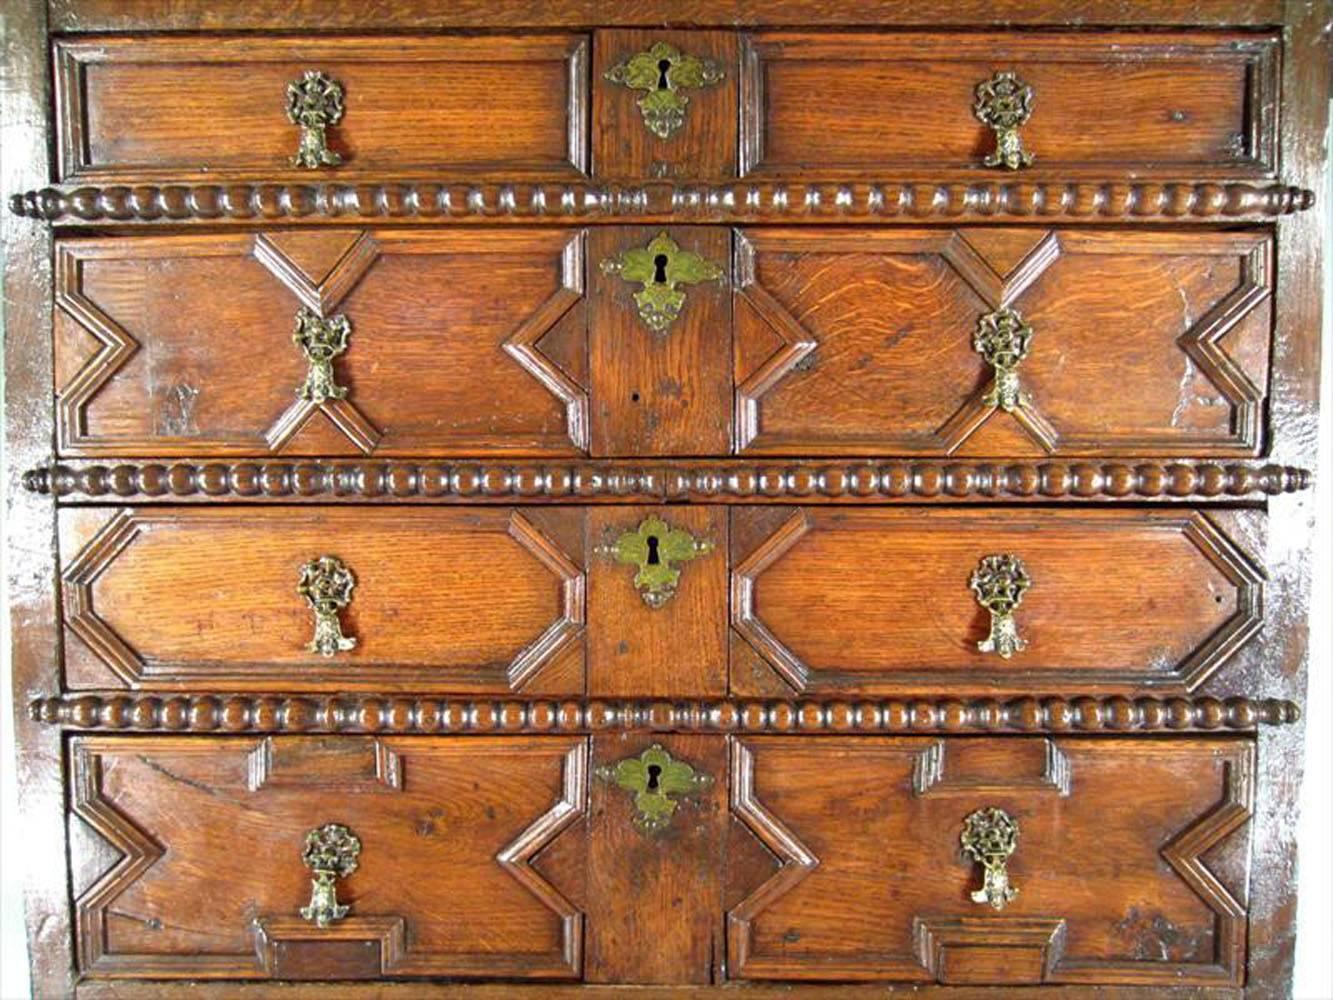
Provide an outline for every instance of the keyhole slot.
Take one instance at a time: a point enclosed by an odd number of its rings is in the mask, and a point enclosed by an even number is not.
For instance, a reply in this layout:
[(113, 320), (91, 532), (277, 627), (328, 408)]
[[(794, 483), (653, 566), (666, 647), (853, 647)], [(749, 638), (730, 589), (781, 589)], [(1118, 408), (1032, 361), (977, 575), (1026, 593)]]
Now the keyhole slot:
[(652, 791), (657, 791), (659, 786), (659, 780), (662, 769), (660, 765), (654, 764), (650, 764), (647, 768), (647, 773), (648, 777), (647, 784), (647, 790)]
[(667, 282), (666, 270), (669, 260), (666, 254), (659, 254), (654, 257), (654, 283), (663, 284)]
[(649, 535), (647, 539), (648, 552), (647, 561), (648, 565), (657, 565), (660, 563), (659, 552), (659, 538), (655, 535)]
[(670, 60), (663, 59), (658, 61), (659, 77), (657, 88), (659, 90), (664, 90), (669, 89), (668, 74), (672, 65)]

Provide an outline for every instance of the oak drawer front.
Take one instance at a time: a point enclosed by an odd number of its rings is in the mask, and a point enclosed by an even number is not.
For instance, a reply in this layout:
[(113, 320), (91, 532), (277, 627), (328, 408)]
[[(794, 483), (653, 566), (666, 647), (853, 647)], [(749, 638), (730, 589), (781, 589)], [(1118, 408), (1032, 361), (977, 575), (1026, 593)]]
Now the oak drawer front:
[[(349, 37), (336, 38), (154, 37), (90, 37), (54, 43), (60, 178), (99, 182), (160, 176), (181, 180), (243, 177), (325, 179), (466, 171), (472, 175), (580, 177), (586, 162), (586, 36), (536, 33), (519, 36)], [(302, 108), (326, 123), (319, 144), (340, 161), (311, 168), (292, 162), (303, 146), (303, 128), (289, 118), (289, 85), (302, 85), (308, 72), (319, 73)]]
[(736, 370), (736, 443), (742, 454), (913, 454), (985, 456), (1154, 454), (1255, 455), (1261, 446), (1272, 320), (1272, 242), (1266, 233), (1099, 232), (1032, 228), (892, 231), (746, 230), (737, 235)]
[(576, 510), (279, 508), (261, 511), (232, 507), (148, 510), (92, 508), (63, 511), (59, 520), (67, 684), (74, 689), (105, 686), (173, 690), (438, 690), (484, 692), (582, 693), (585, 605), (582, 513)]
[[(584, 839), (576, 834), (586, 815), (587, 745), (581, 737), (429, 739), (275, 738), (77, 738), (70, 743), (78, 956), (83, 973), (112, 977), (339, 979), (414, 976), (577, 978), (581, 969), (582, 915), (571, 899), (581, 897)], [(316, 900), (312, 874), (321, 867), (330, 874), (335, 899)], [(303, 861), (312, 830), (325, 854), (308, 867)], [(358, 842), (354, 846), (329, 824), (341, 826)]]
[(997, 153), (997, 131), (977, 113), (979, 85), (991, 82), (996, 93), (1017, 103), (1026, 87), (1031, 91), (1016, 128), (1022, 153), (1032, 156), (1018, 169), (1043, 176), (1270, 176), (1275, 168), (1279, 40), (1274, 36), (1217, 33), (1151, 35), (1107, 34), (814, 34), (775, 30), (743, 38), (740, 90), (741, 174), (758, 178), (792, 176), (802, 173), (935, 176), (950, 173), (1010, 172), (987, 159)]
[[(731, 976), (752, 979), (891, 979), (958, 983), (1087, 983), (1240, 985), (1244, 974), (1247, 877), (1254, 755), (1253, 744), (1236, 740), (745, 738), (732, 746), (732, 811), (776, 857), (769, 874), (728, 916)], [(966, 828), (976, 813), (968, 839), (983, 846), (997, 872), (988, 882), (982, 865), (962, 847)]]
[(67, 240), (57, 246), (56, 381), (59, 447), (69, 455), (203, 455), (580, 454), (587, 443), (586, 320), (581, 232), (521, 230), (482, 233), (338, 229), (233, 235)]
[[(871, 510), (751, 508), (735, 511), (732, 529), (732, 690), (742, 694), (768, 693), (776, 681), (784, 690), (810, 693), (921, 694), (943, 691), (1184, 692), (1197, 688), (1258, 632), (1262, 621), (1262, 572), (1229, 536), (1202, 512), (1190, 511)], [(764, 673), (767, 686), (750, 689)]]

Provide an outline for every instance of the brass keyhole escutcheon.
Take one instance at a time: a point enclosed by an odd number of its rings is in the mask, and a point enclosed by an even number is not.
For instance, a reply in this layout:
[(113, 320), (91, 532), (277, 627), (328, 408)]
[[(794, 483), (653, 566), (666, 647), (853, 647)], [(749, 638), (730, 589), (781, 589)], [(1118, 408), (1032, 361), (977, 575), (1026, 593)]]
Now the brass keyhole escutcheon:
[(682, 91), (714, 85), (725, 77), (723, 70), (713, 61), (686, 54), (666, 43), (658, 42), (649, 49), (636, 54), (606, 71), (604, 77), (607, 81), (645, 92), (636, 102), (647, 129), (661, 139), (666, 139), (683, 126), (690, 97)]
[(304, 598), (315, 615), (314, 636), (305, 649), (327, 657), (355, 648), (358, 639), (343, 634), (338, 614), (350, 601), (356, 581), (350, 569), (337, 556), (325, 555), (306, 563), (302, 568), (297, 588), (298, 594)]
[(336, 880), (348, 876), (357, 869), (361, 842), (345, 825), (330, 822), (307, 832), (303, 846), (302, 861), (312, 874), (311, 898), (309, 904), (300, 910), (300, 915), (322, 929), (347, 915), (351, 906), (337, 903)]
[(1001, 910), (1018, 895), (1018, 889), (1010, 884), (1007, 869), (1007, 860), (1015, 852), (1019, 830), (1018, 823), (1001, 808), (991, 807), (978, 810), (966, 817), (960, 840), (964, 854), (983, 866), (983, 887), (969, 894), (973, 902), (988, 904), (995, 910)]
[(1021, 559), (1011, 554), (1000, 554), (984, 557), (968, 582), (978, 601), (990, 614), (990, 626), (987, 638), (979, 642), (977, 647), (980, 652), (994, 652), (1006, 659), (1027, 648), (1028, 643), (1020, 637), (1014, 615), (1031, 583), (1031, 578)]
[(686, 302), (686, 294), (679, 286), (723, 279), (724, 272), (720, 266), (690, 251), (684, 250), (663, 230), (644, 247), (629, 248), (616, 257), (602, 260), (600, 266), (603, 273), (620, 276), (624, 281), (641, 283), (642, 289), (633, 295), (639, 317), (650, 330), (660, 333), (666, 331), (679, 316)]
[(633, 581), (645, 604), (654, 609), (660, 608), (675, 595), (682, 571), (673, 564), (690, 561), (713, 550), (713, 542), (706, 540), (697, 540), (687, 531), (671, 527), (659, 517), (650, 517), (641, 522), (635, 530), (622, 533), (612, 545), (597, 546), (597, 553), (613, 558), (618, 562), (639, 567)]
[(614, 764), (599, 767), (595, 773), (597, 777), (633, 794), (636, 811), (635, 825), (645, 833), (656, 834), (667, 827), (678, 806), (678, 798), (691, 795), (709, 786), (712, 781), (711, 776), (696, 772), (689, 764), (675, 759), (659, 744), (654, 744), (636, 757), (629, 757)]

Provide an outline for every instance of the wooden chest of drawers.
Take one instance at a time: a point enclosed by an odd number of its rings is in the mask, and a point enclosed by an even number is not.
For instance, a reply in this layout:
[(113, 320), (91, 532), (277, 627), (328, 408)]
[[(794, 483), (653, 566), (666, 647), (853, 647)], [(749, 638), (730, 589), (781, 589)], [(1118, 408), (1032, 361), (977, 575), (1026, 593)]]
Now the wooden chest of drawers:
[(1290, 993), (1315, 428), (1328, 55), (1325, 2), (760, 2), (521, 3), (32, 0), (11, 16), (14, 87), (4, 96), (9, 584), (34, 992), (40, 996), (342, 996), (956, 996), (1281, 997)]

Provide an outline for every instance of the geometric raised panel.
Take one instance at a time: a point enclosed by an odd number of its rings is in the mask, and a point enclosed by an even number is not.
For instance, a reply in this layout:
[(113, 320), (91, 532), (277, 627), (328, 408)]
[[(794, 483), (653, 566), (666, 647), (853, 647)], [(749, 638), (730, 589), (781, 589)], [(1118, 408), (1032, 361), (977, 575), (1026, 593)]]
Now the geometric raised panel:
[[(1110, 233), (1082, 230), (773, 230), (746, 231), (737, 235), (736, 450), (749, 453), (996, 455), (1255, 455), (1260, 448), (1271, 328), (1272, 240), (1262, 233)], [(1029, 350), (1015, 369), (1020, 392), (1004, 410), (991, 393), (994, 373), (972, 343), (980, 317), (999, 309), (1015, 309), (1032, 330)]]
[[(732, 627), (791, 690), (799, 693), (922, 694), (948, 689), (1022, 692), (1036, 690), (1184, 693), (1198, 688), (1262, 627), (1263, 575), (1257, 566), (1202, 513), (1189, 511), (900, 511), (859, 509), (835, 512), (809, 507), (784, 515), (754, 507), (733, 515), (763, 526), (752, 550), (733, 552)], [(1015, 614), (1020, 632), (1031, 644), (1008, 660), (980, 651), (977, 644), (986, 637), (986, 616), (967, 583), (981, 558), (992, 552), (1014, 552), (1028, 565), (1033, 583)]]
[[(571, 978), (581, 970), (583, 915), (533, 864), (533, 859), (586, 814), (587, 740), (569, 737), (387, 740), (272, 737), (276, 758), (302, 762), (279, 783), (253, 783), (251, 771), (261, 745), (252, 739), (167, 737), (146, 743), (132, 738), (82, 738), (71, 747), (75, 813), (120, 852), (122, 858), (76, 901), (79, 968), (93, 976), (191, 978), (323, 977), (406, 976)], [(300, 859), (305, 830), (332, 819), (347, 824), (363, 841), (358, 867), (337, 890), (352, 912), (321, 932), (297, 913), (310, 894), (310, 876)], [(400, 787), (387, 795), (371, 794), (344, 765), (349, 753), (390, 755), (404, 762)]]
[[(399, 689), (492, 692), (573, 693), (582, 689), (582, 639), (585, 614), (584, 571), (524, 513), (501, 508), (454, 512), (382, 508), (371, 513), (309, 507), (256, 513), (238, 509), (122, 510), (95, 530), (99, 512), (67, 512), (62, 520), (66, 566), (62, 574), (65, 622), (75, 637), (128, 688), (259, 690)], [(302, 564), (328, 550), (346, 561), (357, 581), (341, 619), (359, 644), (330, 658), (307, 650), (314, 618), (296, 590)], [(579, 512), (559, 512), (546, 521), (582, 520)]]
[[(318, 232), (65, 240), (56, 248), (56, 376), (59, 450), (71, 455), (432, 454), (583, 453), (588, 443), (588, 399), (578, 356), (585, 352), (583, 235), (515, 229), (488, 233), (337, 229)], [(297, 395), (309, 364), (292, 338), (293, 320), (302, 308), (322, 319), (346, 315), (351, 331), (344, 351), (332, 361), (335, 383), (347, 389), (345, 397), (313, 401)], [(562, 362), (544, 352), (544, 338), (559, 331), (556, 351)]]
[[(1229, 839), (1243, 838), (1227, 848), (1245, 852), (1253, 806), (1253, 744), (1215, 739), (968, 739), (977, 772), (988, 779), (941, 794), (913, 794), (913, 776), (931, 740), (829, 737), (748, 737), (733, 744), (731, 801), (733, 814), (779, 862), (728, 915), (729, 973), (741, 979), (892, 980), (962, 984), (1106, 984), (1234, 986), (1243, 982), (1247, 907), (1233, 888), (1202, 859)], [(980, 867), (958, 847), (964, 819), (971, 811), (993, 805), (1016, 819), (1020, 836), (1006, 866), (1018, 893), (1000, 914), (971, 900)], [(1065, 794), (1025, 778), (1049, 742), (1078, 777)]]

